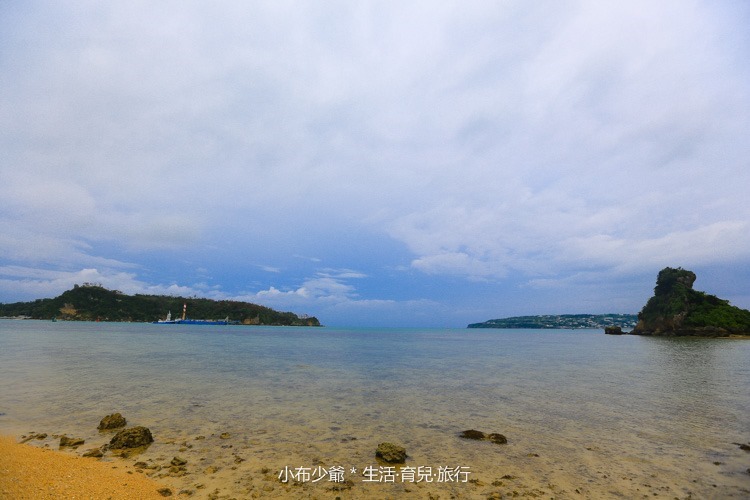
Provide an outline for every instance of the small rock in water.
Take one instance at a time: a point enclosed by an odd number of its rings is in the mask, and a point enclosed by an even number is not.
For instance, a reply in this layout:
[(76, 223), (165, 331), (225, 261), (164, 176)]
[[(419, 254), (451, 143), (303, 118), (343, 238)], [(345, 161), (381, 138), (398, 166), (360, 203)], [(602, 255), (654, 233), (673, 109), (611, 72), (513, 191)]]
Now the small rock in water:
[(395, 444), (387, 442), (379, 444), (376, 451), (376, 457), (388, 463), (404, 463), (407, 456), (405, 448)]
[(136, 448), (147, 445), (153, 442), (154, 440), (149, 429), (145, 427), (140, 426), (118, 431), (110, 442), (110, 449)]
[(85, 440), (78, 438), (69, 438), (66, 436), (61, 436), (59, 446), (60, 448), (67, 447), (76, 448), (81, 445), (84, 444)]
[(503, 434), (497, 433), (493, 433), (487, 434), (481, 431), (471, 429), (462, 432), (459, 436), (464, 439), (481, 440), (486, 440), (492, 442), (496, 444), (507, 444), (507, 438)]
[(606, 326), (605, 329), (605, 334), (612, 335), (623, 335), (624, 333), (621, 328), (622, 327), (616, 326)]
[(98, 426), (98, 430), (107, 430), (125, 427), (127, 423), (126, 419), (119, 413), (115, 413), (110, 415), (105, 416), (100, 422)]
[(507, 444), (507, 438), (502, 434), (496, 433), (492, 433), (487, 436), (487, 439), (492, 442), (496, 444)]
[(26, 435), (22, 436), (22, 441), (21, 439), (20, 443), (25, 443), (33, 439), (42, 440), (46, 439), (49, 436), (45, 433), (40, 433), (38, 434), (33, 432), (29, 434), (31, 435), (26, 436)]
[(467, 430), (463, 431), (460, 435), (460, 437), (467, 439), (480, 440), (484, 440), (486, 436), (485, 436), (484, 432), (479, 431), (471, 429), (472, 430)]
[(99, 448), (93, 448), (88, 450), (81, 456), (85, 457), (98, 458), (102, 458), (104, 455), (103, 451)]
[(220, 439), (224, 439), (225, 440), (230, 438), (231, 437), (230, 433), (226, 432), (225, 432), (220, 435)]
[(170, 461), (171, 465), (176, 466), (183, 466), (187, 464), (187, 460), (183, 458), (179, 457), (175, 457)]
[(162, 496), (167, 497), (172, 496), (172, 490), (168, 488), (162, 488), (156, 491)]
[(741, 450), (747, 451), (750, 452), (750, 444), (740, 444), (739, 446)]

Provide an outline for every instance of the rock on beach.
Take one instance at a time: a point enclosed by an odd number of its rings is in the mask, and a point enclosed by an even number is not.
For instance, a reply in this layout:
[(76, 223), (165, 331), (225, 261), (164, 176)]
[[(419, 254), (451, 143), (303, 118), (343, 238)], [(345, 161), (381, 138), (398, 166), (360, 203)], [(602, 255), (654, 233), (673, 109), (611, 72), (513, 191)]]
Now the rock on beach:
[(149, 429), (145, 427), (140, 426), (120, 430), (111, 440), (109, 445), (111, 449), (136, 448), (147, 445), (153, 442), (154, 440)]
[(507, 438), (503, 434), (497, 433), (493, 433), (487, 434), (481, 431), (472, 429), (468, 430), (464, 430), (459, 436), (465, 439), (480, 440), (484, 440), (492, 442), (496, 444), (507, 444)]
[(116, 413), (109, 415), (105, 416), (100, 422), (98, 428), (100, 430), (109, 430), (124, 427), (128, 424), (126, 420), (120, 413)]
[(388, 463), (404, 463), (407, 456), (405, 448), (395, 444), (387, 442), (379, 444), (376, 451), (376, 457)]
[(105, 455), (101, 448), (92, 448), (83, 453), (82, 457), (95, 458), (101, 458)]
[(70, 438), (66, 436), (61, 436), (59, 444), (59, 448), (63, 448), (67, 447), (74, 448), (74, 449), (84, 444), (86, 440), (78, 438)]

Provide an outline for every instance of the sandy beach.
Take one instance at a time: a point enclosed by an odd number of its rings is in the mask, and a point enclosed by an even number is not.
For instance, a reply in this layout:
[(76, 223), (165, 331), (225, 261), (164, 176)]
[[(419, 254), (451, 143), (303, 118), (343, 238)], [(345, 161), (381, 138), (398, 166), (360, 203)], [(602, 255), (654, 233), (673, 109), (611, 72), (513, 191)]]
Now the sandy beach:
[[(398, 476), (406, 471), (397, 465), (394, 480), (368, 482), (365, 469), (351, 475), (348, 469), (344, 472), (347, 480), (341, 483), (315, 479), (317, 466), (310, 467), (308, 480), (281, 481), (279, 471), (283, 469), (274, 452), (262, 459), (253, 456), (249, 442), (238, 435), (221, 436), (212, 435), (193, 440), (187, 447), (173, 439), (157, 440), (147, 451), (131, 456), (119, 457), (108, 451), (103, 459), (81, 457), (85, 448), (56, 450), (59, 437), (31, 438), (26, 444), (10, 436), (0, 437), (0, 499), (114, 499), (205, 498), (213, 499), (288, 498), (332, 499), (341, 498), (401, 498), (426, 499), (441, 498), (474, 499), (520, 497), (566, 499), (630, 497), (667, 495), (671, 498), (738, 498), (748, 491), (742, 485), (748, 481), (745, 477), (724, 478), (724, 485), (716, 484), (715, 465), (704, 464), (697, 470), (692, 484), (665, 471), (642, 463), (605, 460), (601, 450), (591, 448), (586, 460), (571, 456), (572, 463), (558, 463), (557, 468), (544, 458), (550, 451), (539, 449), (540, 453), (525, 453), (512, 445), (499, 446), (488, 442), (460, 440), (466, 448), (464, 458), (473, 463), (481, 460), (480, 455), (490, 457), (495, 466), (484, 470), (472, 470), (465, 481), (444, 482), (434, 477), (428, 481), (402, 481)], [(311, 458), (324, 450), (315, 449), (306, 462), (330, 470), (333, 463)], [(299, 449), (292, 453), (280, 451), (280, 455), (304, 457), (308, 454)], [(175, 467), (173, 455), (183, 457), (186, 465)], [(420, 463), (410, 459), (407, 465)], [(372, 461), (376, 468), (383, 463)]]
[(146, 500), (165, 498), (159, 491), (168, 487), (136, 472), (134, 468), (124, 463), (101, 462), (94, 458), (85, 458), (16, 442), (15, 438), (8, 436), (0, 436), (0, 497), (6, 499), (104, 499), (121, 500), (140, 499)]
[[(582, 494), (566, 479), (554, 486), (517, 469), (511, 474), (496, 478), (490, 485), (485, 478), (451, 484), (441, 484), (433, 481), (405, 484), (398, 481), (368, 483), (360, 478), (337, 484), (326, 481), (280, 481), (275, 470), (269, 470), (253, 459), (250, 465), (243, 468), (210, 466), (206, 471), (193, 471), (190, 467), (168, 472), (168, 464), (155, 475), (160, 481), (145, 476), (152, 471), (137, 466), (138, 460), (143, 460), (148, 453), (134, 457), (117, 457), (108, 452), (106, 460), (81, 457), (82, 449), (52, 449), (57, 439), (46, 435), (40, 440), (31, 435), (19, 440), (10, 436), (0, 436), (0, 499), (87, 499), (96, 500), (186, 498), (331, 498), (440, 498), (445, 495), (451, 498), (501, 498), (505, 496), (544, 496), (568, 498)], [(198, 461), (216, 453), (218, 447), (212, 447), (212, 453), (207, 453)]]
[[(103, 458), (87, 458), (80, 456), (91, 447), (100, 448), (110, 439), (112, 433), (89, 433), (84, 447), (58, 449), (60, 435), (34, 434), (0, 437), (0, 499), (115, 499), (204, 498), (214, 499), (287, 498), (333, 499), (340, 498), (403, 498), (426, 499), (441, 498), (474, 499), (521, 497), (564, 499), (667, 496), (671, 498), (740, 498), (747, 494), (750, 476), (746, 472), (745, 452), (732, 445), (740, 460), (725, 457), (726, 463), (691, 461), (689, 474), (675, 474), (671, 464), (633, 450), (620, 458), (592, 443), (582, 443), (583, 451), (574, 446), (567, 450), (539, 447), (531, 450), (522, 444), (503, 444), (454, 438), (455, 450), (446, 441), (442, 450), (410, 447), (406, 466), (416, 469), (427, 456), (440, 457), (439, 463), (484, 464), (480, 467), (472, 467), (464, 480), (445, 481), (435, 476), (427, 481), (403, 481), (406, 469), (396, 465), (394, 479), (384, 479), (384, 466), (374, 482), (368, 481), (366, 470), (344, 470), (345, 482), (334, 482), (328, 478), (317, 479), (317, 470), (330, 470), (341, 461), (334, 458), (342, 452), (376, 467), (387, 465), (374, 459), (374, 442), (366, 439), (342, 442), (324, 441), (299, 447), (280, 443), (268, 447), (263, 439), (267, 434), (243, 435), (239, 432), (193, 436), (163, 429), (149, 449), (120, 456), (112, 450), (106, 451)], [(293, 478), (295, 467), (289, 466), (289, 481), (280, 477), (291, 456), (298, 463), (310, 465), (307, 480)]]

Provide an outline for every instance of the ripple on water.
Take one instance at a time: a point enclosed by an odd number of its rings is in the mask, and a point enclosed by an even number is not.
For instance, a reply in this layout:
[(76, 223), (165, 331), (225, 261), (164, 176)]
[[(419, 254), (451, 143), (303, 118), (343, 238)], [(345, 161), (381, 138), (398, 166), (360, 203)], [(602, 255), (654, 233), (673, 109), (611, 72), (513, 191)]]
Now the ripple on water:
[[(467, 466), (478, 482), (461, 485), (419, 485), (412, 488), (452, 488), (457, 495), (489, 494), (493, 491), (540, 491), (566, 497), (577, 489), (586, 494), (650, 494), (740, 496), (750, 488), (746, 454), (731, 443), (750, 441), (750, 342), (703, 339), (658, 339), (604, 336), (601, 332), (538, 331), (289, 329), (253, 327), (169, 327), (149, 325), (22, 322), (0, 322), (0, 431), (17, 435), (33, 430), (82, 436), (94, 445), (107, 439), (94, 431), (102, 416), (119, 410), (134, 425), (149, 425), (158, 441), (142, 456), (152, 462), (179, 452), (188, 460), (188, 469), (220, 489), (274, 487), (267, 495), (289, 493), (275, 476), (282, 468), (334, 464), (360, 469), (376, 464), (373, 451), (380, 441), (394, 441), (406, 446), (411, 466)], [(461, 440), (457, 434), (469, 428), (508, 435), (508, 445)], [(358, 483), (354, 487), (380, 494), (388, 490)]]

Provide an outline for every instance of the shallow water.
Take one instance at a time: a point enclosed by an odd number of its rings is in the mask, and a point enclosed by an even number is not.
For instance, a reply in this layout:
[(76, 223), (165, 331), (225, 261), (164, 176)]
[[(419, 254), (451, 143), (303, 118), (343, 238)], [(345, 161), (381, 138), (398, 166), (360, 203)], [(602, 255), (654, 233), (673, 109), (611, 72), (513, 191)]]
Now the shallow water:
[[(441, 492), (467, 498), (516, 493), (561, 498), (667, 495), (671, 498), (740, 498), (750, 496), (750, 455), (736, 444), (750, 442), (750, 340), (680, 339), (604, 335), (602, 331), (514, 330), (346, 329), (46, 322), (0, 320), (0, 433), (20, 436), (32, 431), (83, 437), (94, 447), (109, 440), (95, 431), (101, 417), (118, 410), (134, 425), (145, 425), (153, 431), (157, 442), (137, 459), (158, 463), (179, 454), (188, 458), (188, 476), (165, 476), (176, 488), (237, 497), (267, 496), (424, 497)], [(408, 450), (407, 467), (462, 467), (469, 482), (457, 481), (370, 483), (361, 481), (366, 466), (379, 467), (373, 452), (382, 441), (398, 442)], [(351, 488), (339, 492), (331, 481), (282, 483), (278, 476), (284, 469), (344, 466)], [(507, 435), (508, 445), (462, 440), (457, 435), (468, 428)], [(35, 444), (56, 445), (52, 438)]]

